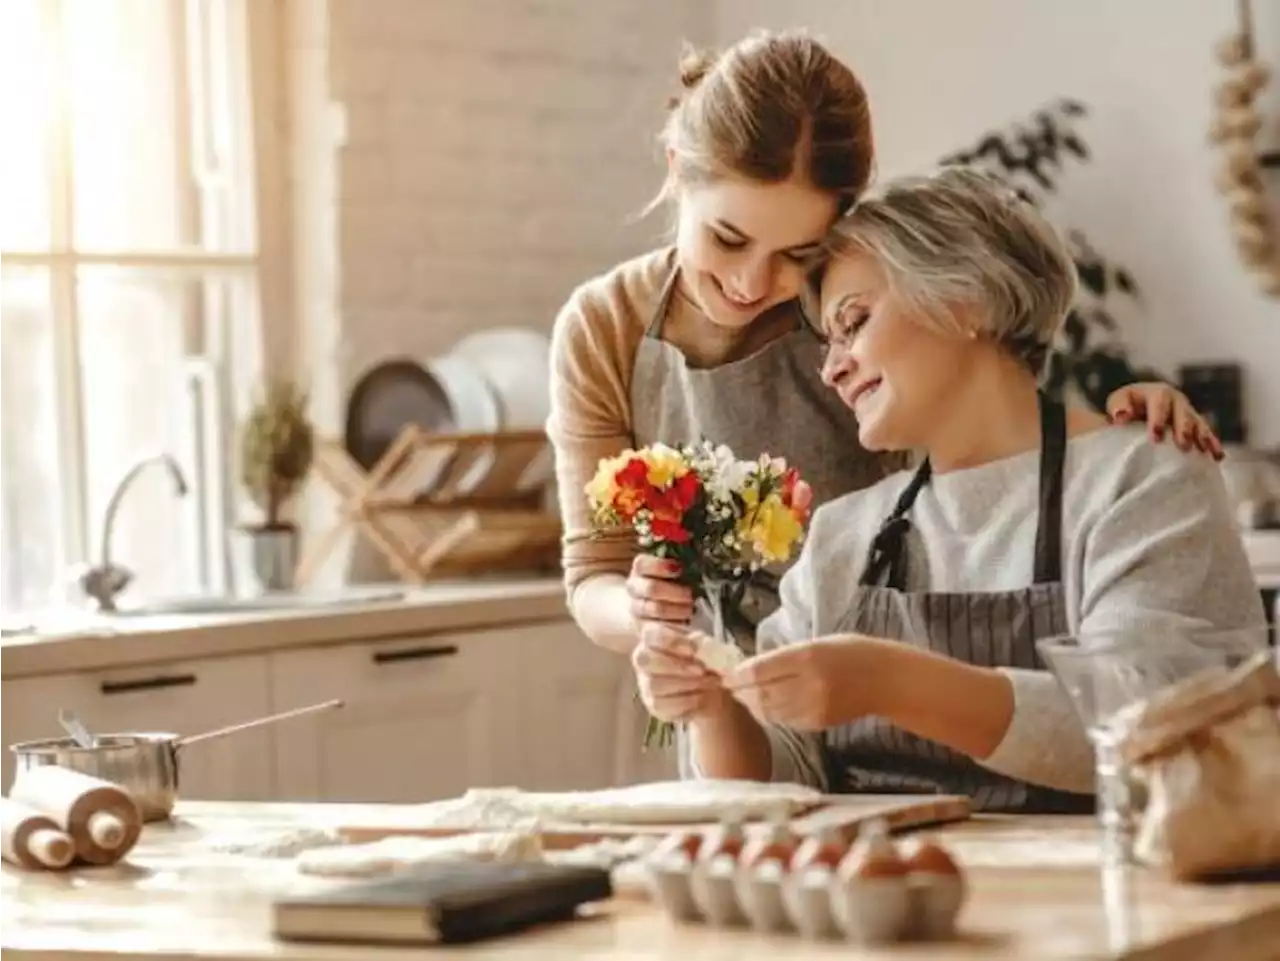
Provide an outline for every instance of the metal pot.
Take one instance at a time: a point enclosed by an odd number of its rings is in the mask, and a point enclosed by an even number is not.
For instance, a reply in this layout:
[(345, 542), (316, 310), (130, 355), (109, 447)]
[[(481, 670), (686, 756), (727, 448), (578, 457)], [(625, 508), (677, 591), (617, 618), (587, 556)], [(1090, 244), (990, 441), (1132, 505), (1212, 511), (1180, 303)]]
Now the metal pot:
[(29, 770), (48, 765), (55, 765), (109, 781), (125, 789), (137, 803), (144, 821), (165, 820), (170, 816), (177, 796), (179, 781), (178, 749), (181, 739), (175, 733), (151, 733), (115, 734), (98, 735), (95, 747), (81, 747), (70, 737), (22, 742), (10, 746), (16, 760), (15, 785)]
[(179, 751), (183, 747), (314, 712), (342, 706), (342, 700), (333, 700), (187, 737), (171, 733), (129, 733), (96, 735), (94, 746), (81, 746), (71, 737), (21, 742), (9, 747), (15, 758), (15, 784), (30, 770), (47, 765), (56, 765), (111, 782), (126, 790), (137, 803), (144, 821), (166, 820), (170, 817), (178, 794), (179, 780)]

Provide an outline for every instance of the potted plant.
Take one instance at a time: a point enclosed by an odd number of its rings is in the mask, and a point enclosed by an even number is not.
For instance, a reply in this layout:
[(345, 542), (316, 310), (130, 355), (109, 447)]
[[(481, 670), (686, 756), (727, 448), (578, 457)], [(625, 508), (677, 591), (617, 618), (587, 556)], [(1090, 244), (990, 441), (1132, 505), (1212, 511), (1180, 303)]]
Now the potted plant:
[(262, 521), (242, 527), (248, 540), (252, 571), (263, 591), (291, 590), (298, 556), (299, 531), (296, 524), (286, 516), (286, 509), (301, 488), (312, 465), (314, 446), (314, 431), (307, 412), (309, 397), (307, 391), (291, 380), (273, 380), (267, 384), (263, 397), (252, 409), (242, 428), (240, 440), (240, 479), (249, 497), (262, 513)]

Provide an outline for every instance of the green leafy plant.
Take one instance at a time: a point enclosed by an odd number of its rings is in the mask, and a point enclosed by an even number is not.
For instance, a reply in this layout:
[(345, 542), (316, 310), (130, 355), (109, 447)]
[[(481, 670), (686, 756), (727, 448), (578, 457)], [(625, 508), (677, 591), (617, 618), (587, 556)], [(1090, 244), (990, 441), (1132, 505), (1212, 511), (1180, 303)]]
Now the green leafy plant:
[(270, 530), (293, 527), (283, 517), (284, 509), (301, 488), (312, 465), (314, 450), (314, 431), (308, 415), (309, 393), (296, 383), (286, 380), (275, 380), (268, 383), (263, 397), (252, 409), (242, 428), (240, 440), (240, 479), (251, 499), (263, 513), (262, 528)]
[[(1078, 229), (1068, 229), (1067, 236), (1080, 281), (1080, 295), (1066, 317), (1046, 366), (1042, 385), (1049, 394), (1059, 397), (1071, 386), (1095, 409), (1104, 411), (1106, 400), (1114, 390), (1138, 381), (1168, 381), (1164, 374), (1134, 362), (1121, 341), (1121, 326), (1113, 310), (1119, 303), (1137, 307), (1141, 302), (1140, 290), (1129, 270), (1107, 259)], [(1079, 127), (1088, 110), (1083, 103), (1066, 97), (1043, 106), (1026, 119), (980, 136), (971, 146), (942, 158), (941, 164), (959, 163), (979, 167), (1002, 178), (1030, 204), (1041, 206), (1058, 190), (1061, 178), (1070, 165), (1088, 163), (1093, 155)]]

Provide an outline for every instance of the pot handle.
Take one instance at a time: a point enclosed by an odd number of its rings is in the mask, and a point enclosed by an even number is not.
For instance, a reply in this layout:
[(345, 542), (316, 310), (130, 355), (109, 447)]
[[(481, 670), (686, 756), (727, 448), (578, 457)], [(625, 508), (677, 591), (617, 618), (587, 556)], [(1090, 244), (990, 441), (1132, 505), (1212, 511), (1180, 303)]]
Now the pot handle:
[(188, 745), (237, 733), (247, 730), (319, 711), (342, 707), (344, 702), (339, 698), (328, 701), (240, 723), (198, 734), (179, 738), (172, 742), (175, 751)]

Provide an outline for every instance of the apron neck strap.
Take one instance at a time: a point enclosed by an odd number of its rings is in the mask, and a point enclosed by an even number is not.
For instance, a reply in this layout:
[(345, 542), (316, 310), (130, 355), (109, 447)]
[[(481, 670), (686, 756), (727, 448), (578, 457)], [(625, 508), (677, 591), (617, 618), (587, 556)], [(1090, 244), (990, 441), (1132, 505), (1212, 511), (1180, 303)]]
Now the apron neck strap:
[[(1061, 403), (1037, 391), (1041, 432), (1039, 474), (1038, 516), (1034, 558), (1034, 584), (1056, 583), (1061, 580), (1061, 534), (1064, 466), (1067, 441), (1065, 408)], [(931, 478), (931, 465), (927, 458), (919, 467), (871, 542), (860, 585), (872, 586), (881, 584), (895, 590), (905, 590), (907, 570), (906, 536), (911, 526), (908, 515), (919, 493)]]
[(1034, 559), (1034, 584), (1058, 583), (1061, 579), (1061, 538), (1064, 477), (1067, 443), (1066, 411), (1062, 403), (1039, 391), (1041, 431), (1041, 445), (1039, 471), (1038, 519)]
[(671, 253), (667, 276), (661, 289), (646, 331), (645, 336), (656, 339), (660, 338), (665, 319), (675, 292), (679, 276), (679, 268), (674, 248)]

